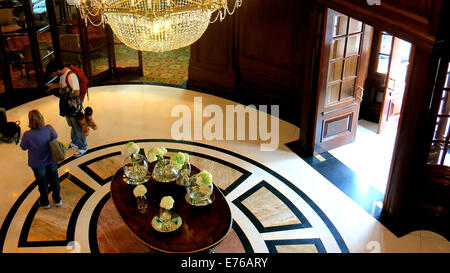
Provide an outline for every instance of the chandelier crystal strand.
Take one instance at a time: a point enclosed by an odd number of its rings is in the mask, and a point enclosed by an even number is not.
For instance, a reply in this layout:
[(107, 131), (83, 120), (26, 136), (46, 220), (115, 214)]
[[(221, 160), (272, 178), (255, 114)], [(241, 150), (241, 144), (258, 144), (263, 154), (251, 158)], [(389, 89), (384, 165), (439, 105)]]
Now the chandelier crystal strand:
[[(222, 21), (225, 17), (227, 13), (231, 15), (242, 5), (243, 0), (236, 0), (232, 9), (229, 8), (227, 0), (67, 0), (69, 4), (75, 4), (80, 11), (82, 19), (84, 19), (86, 24), (90, 23), (95, 26), (104, 25), (106, 23), (110, 25), (117, 38), (126, 45), (137, 50), (159, 52), (167, 51), (187, 46), (195, 42), (203, 35), (209, 24), (218, 20)], [(215, 18), (212, 22), (211, 17), (214, 12), (218, 12)]]

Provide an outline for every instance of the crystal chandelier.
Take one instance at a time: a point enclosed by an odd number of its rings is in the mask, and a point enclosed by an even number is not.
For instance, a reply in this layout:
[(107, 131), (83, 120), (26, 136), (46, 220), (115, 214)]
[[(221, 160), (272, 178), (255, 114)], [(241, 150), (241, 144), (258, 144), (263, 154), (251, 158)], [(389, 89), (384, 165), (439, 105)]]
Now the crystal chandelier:
[[(90, 23), (96, 26), (104, 25), (106, 23), (110, 25), (112, 30), (118, 38), (122, 42), (129, 47), (137, 50), (144, 51), (163, 52), (187, 46), (195, 42), (203, 35), (209, 24), (218, 20), (222, 21), (228, 12), (231, 16), (237, 8), (241, 6), (243, 0), (235, 0), (233, 8), (229, 8), (228, 0), (67, 0), (68, 5), (74, 5), (79, 9), (82, 19), (84, 19), (86, 24)], [(99, 16), (101, 19), (99, 23), (93, 22), (98, 20)]]

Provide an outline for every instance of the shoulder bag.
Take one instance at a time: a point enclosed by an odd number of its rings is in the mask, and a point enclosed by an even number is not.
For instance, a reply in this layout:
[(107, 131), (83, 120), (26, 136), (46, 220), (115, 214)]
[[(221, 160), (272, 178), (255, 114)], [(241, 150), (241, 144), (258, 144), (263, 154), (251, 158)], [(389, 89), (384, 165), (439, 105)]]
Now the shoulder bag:
[(54, 138), (53, 133), (49, 126), (47, 124), (47, 128), (48, 128), (50, 133), (50, 137), (49, 146), (51, 154), (53, 161), (57, 163), (65, 159), (66, 154), (66, 150), (63, 144), (56, 139)]

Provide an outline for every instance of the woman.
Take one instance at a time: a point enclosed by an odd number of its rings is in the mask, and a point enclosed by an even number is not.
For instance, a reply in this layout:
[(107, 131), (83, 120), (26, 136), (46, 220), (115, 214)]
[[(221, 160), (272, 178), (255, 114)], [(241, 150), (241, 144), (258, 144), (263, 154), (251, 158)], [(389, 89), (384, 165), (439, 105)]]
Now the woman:
[(23, 150), (28, 150), (28, 164), (32, 169), (38, 184), (40, 195), (39, 203), (41, 207), (48, 209), (50, 206), (48, 195), (49, 191), (48, 184), (50, 184), (52, 194), (52, 198), (58, 208), (62, 205), (62, 200), (60, 196), (60, 183), (57, 170), (58, 166), (52, 159), (49, 146), (49, 141), (51, 140), (50, 131), (51, 129), (54, 137), (57, 138), (57, 133), (51, 125), (46, 126), (42, 114), (37, 110), (31, 110), (28, 115), (29, 119), (29, 124), (30, 130), (26, 131), (23, 135), (20, 146)]

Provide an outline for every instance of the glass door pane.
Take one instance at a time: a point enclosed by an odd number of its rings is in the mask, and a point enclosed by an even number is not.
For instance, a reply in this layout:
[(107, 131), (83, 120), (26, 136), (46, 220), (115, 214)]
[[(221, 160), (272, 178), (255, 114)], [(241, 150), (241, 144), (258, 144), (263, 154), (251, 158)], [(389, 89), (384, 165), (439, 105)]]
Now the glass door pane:
[(49, 25), (49, 20), (47, 12), (46, 1), (44, 0), (31, 0), (32, 12), (34, 16), (34, 20), (36, 25), (36, 27), (38, 30), (43, 27)]
[(91, 68), (91, 77), (97, 76), (104, 72), (109, 71), (109, 56), (108, 39), (105, 27), (101, 26), (95, 26), (101, 24), (101, 16), (98, 16), (90, 19), (94, 22), (91, 24), (81, 26), (85, 27), (87, 35), (87, 41), (83, 42), (87, 44), (89, 51), (90, 64)]

